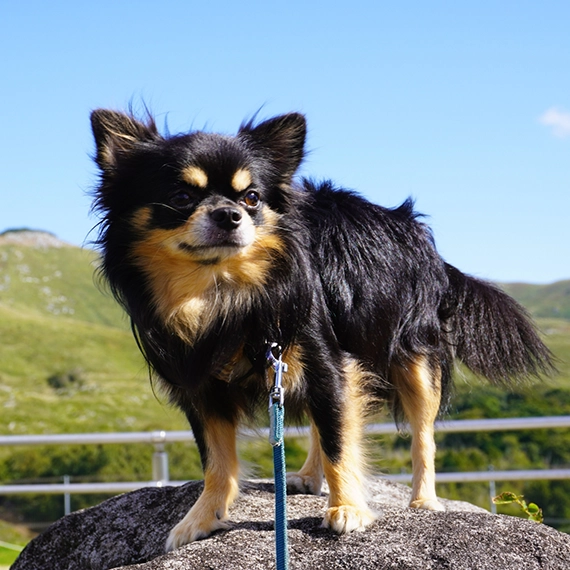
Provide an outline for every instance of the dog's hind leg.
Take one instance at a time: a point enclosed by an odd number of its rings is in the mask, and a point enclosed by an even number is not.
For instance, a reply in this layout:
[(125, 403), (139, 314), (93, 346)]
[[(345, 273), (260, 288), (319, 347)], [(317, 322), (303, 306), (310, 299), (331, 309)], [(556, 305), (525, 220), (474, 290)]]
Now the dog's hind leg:
[(435, 488), (435, 458), (434, 423), (438, 413), (441, 399), (441, 375), (439, 367), (430, 365), (426, 357), (420, 356), (404, 366), (393, 365), (391, 372), (406, 418), (409, 423), (412, 437), (411, 450), (413, 474), (412, 495), (410, 502), (410, 507), (431, 510), (446, 510), (437, 498)]
[[(207, 418), (202, 427), (203, 438), (200, 445), (204, 467), (204, 489), (199, 498), (186, 515), (171, 531), (166, 544), (166, 549), (171, 550), (198, 539), (206, 537), (216, 530), (227, 528), (226, 518), (228, 509), (238, 494), (238, 488), (239, 466), (236, 448), (236, 426), (227, 420), (216, 418)], [(194, 427), (195, 435), (199, 432)]]
[(287, 489), (290, 494), (307, 494), (320, 495), (323, 481), (322, 451), (319, 439), (319, 433), (315, 424), (311, 421), (310, 445), (307, 457), (303, 465), (299, 471), (287, 474)]
[[(346, 359), (343, 366), (343, 381), (336, 386), (330, 384), (327, 390), (320, 393), (318, 401), (313, 401), (311, 412), (313, 420), (319, 432), (323, 471), (329, 487), (329, 498), (328, 507), (322, 525), (340, 534), (356, 530), (362, 530), (376, 519), (377, 515), (367, 505), (365, 493), (364, 460), (362, 446), (363, 429), (365, 418), (366, 401), (362, 385), (364, 375), (358, 364), (354, 360)], [(329, 376), (329, 380), (332, 384), (334, 376)]]

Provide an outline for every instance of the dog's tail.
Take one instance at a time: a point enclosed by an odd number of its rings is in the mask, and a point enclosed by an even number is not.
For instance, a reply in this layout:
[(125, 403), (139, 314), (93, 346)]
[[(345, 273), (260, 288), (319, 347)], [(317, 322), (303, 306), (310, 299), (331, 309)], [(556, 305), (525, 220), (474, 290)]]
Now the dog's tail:
[(449, 281), (449, 290), (440, 310), (442, 318), (447, 324), (449, 337), (456, 356), (473, 372), (486, 378), (493, 383), (502, 384), (551, 374), (555, 371), (553, 355), (542, 341), (534, 324), (524, 308), (508, 295), (490, 283), (465, 275), (451, 265), (446, 264)]

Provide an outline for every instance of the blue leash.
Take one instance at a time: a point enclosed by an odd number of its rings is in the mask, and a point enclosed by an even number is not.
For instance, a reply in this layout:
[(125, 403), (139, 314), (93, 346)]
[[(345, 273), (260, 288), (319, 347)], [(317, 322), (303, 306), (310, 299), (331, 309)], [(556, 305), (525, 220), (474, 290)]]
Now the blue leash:
[[(282, 374), (287, 371), (287, 365), (281, 360), (281, 349), (276, 344), (272, 344), (267, 352), (267, 360), (275, 372), (275, 383), (269, 398), (269, 407), (270, 421), (269, 440), (273, 448), (275, 491), (275, 529), (276, 551), (276, 570), (287, 570), (288, 566), (287, 514), (286, 509), (286, 480), (285, 449), (283, 435), (284, 413), (284, 391), (282, 385)], [(278, 358), (275, 357), (272, 351), (273, 347), (278, 349)]]

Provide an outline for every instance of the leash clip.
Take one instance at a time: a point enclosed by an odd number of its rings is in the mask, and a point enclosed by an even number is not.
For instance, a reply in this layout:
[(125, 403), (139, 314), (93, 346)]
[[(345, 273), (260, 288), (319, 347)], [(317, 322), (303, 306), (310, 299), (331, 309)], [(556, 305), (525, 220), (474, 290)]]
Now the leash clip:
[[(287, 372), (287, 364), (282, 361), (282, 348), (276, 343), (270, 343), (266, 353), (266, 358), (270, 367), (272, 367), (275, 373), (275, 382), (269, 396), (269, 408), (278, 403), (279, 407), (283, 407), (284, 401), (284, 389), (282, 385), (282, 377), (283, 373)], [(277, 356), (276, 358), (273, 352), (274, 349), (277, 349)]]
[[(269, 440), (273, 448), (282, 447), (283, 443), (284, 395), (284, 389), (282, 385), (282, 374), (287, 371), (287, 364), (283, 363), (282, 358), (282, 348), (276, 343), (268, 344), (268, 349), (266, 353), (266, 358), (269, 366), (273, 368), (275, 378), (274, 385), (269, 395), (269, 411), (270, 419)], [(273, 353), (276, 348), (277, 356)]]

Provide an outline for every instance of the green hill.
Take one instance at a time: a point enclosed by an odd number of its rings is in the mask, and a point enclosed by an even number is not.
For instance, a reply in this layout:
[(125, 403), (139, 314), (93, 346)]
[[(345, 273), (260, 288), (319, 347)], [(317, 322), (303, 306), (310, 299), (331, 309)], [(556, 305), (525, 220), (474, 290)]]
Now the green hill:
[[(94, 251), (71, 246), (44, 232), (16, 231), (3, 234), (0, 239), (0, 406), (3, 410), (2, 433), (80, 432), (161, 429), (183, 429), (187, 426), (179, 414), (160, 403), (151, 390), (144, 362), (133, 339), (128, 322), (122, 310), (108, 292), (96, 285), (94, 275), (98, 257)], [(64, 382), (75, 377), (77, 382)]]
[(538, 318), (561, 318), (570, 320), (570, 280), (565, 280), (546, 285), (541, 285), (521, 283), (502, 284), (503, 289), (511, 295), (530, 311), (532, 315)]
[(110, 296), (102, 294), (105, 285), (96, 286), (96, 271), (98, 256), (93, 250), (79, 248), (62, 242), (50, 234), (43, 232), (21, 231), (10, 231), (0, 235), (0, 305), (28, 312), (32, 310), (40, 315), (57, 319), (66, 318), (127, 329), (127, 322), (121, 309)]
[[(122, 310), (96, 277), (98, 253), (66, 244), (49, 233), (21, 230), (4, 232), (0, 237), (0, 405), (3, 409), (4, 433), (27, 433), (137, 429), (182, 429), (187, 426), (178, 413), (157, 401), (151, 389), (143, 360), (139, 353)], [(560, 360), (561, 381), (570, 385), (570, 353), (569, 322), (560, 317), (570, 319), (570, 280), (549, 285), (505, 284), (504, 288), (522, 303), (536, 316), (549, 344)], [(58, 382), (77, 377), (79, 381), (62, 387)]]

